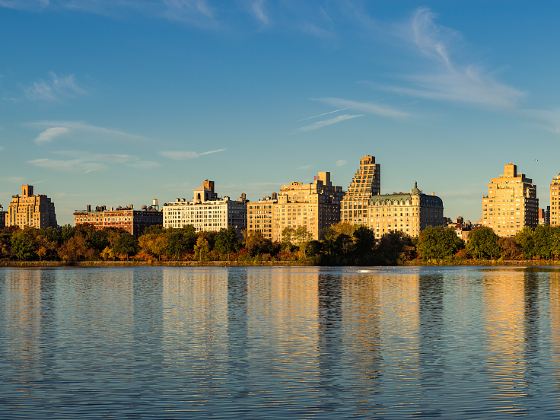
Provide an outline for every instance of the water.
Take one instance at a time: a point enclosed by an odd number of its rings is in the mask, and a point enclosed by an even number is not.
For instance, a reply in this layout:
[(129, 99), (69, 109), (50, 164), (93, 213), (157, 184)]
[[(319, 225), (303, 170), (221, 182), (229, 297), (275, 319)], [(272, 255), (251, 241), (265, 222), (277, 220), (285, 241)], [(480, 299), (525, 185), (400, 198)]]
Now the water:
[(541, 269), (492, 268), (398, 268), (379, 269), (311, 268), (216, 268), (0, 269), (0, 418), (203, 418), (328, 417), (400, 418), (405, 417), (480, 418), (510, 418), (514, 416), (560, 417), (560, 271)]

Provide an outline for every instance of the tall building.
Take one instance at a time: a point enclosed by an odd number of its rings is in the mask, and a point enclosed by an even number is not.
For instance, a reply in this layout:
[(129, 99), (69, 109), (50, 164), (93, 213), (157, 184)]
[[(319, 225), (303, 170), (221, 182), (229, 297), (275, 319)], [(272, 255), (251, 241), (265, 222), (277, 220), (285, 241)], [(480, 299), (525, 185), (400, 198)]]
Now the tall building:
[(550, 206), (548, 206), (545, 209), (541, 208), (538, 209), (538, 225), (550, 225)]
[(341, 203), (341, 221), (361, 225), (367, 224), (367, 212), (370, 198), (380, 194), (380, 164), (375, 164), (375, 156), (367, 155), (361, 158), (359, 167), (355, 174)]
[(376, 238), (379, 238), (385, 234), (391, 232), (400, 231), (412, 237), (417, 237), (421, 230), (429, 226), (440, 226), (444, 225), (444, 218), (443, 213), (444, 209), (443, 202), (438, 196), (424, 194), (420, 191), (416, 183), (410, 193), (398, 193), (379, 195), (374, 196), (370, 198), (367, 208), (367, 217), (365, 225), (374, 231)]
[(232, 200), (228, 197), (219, 198), (214, 189), (215, 188), (214, 181), (206, 180), (199, 187), (193, 191), (193, 201), (188, 201), (184, 198), (177, 198), (175, 202), (165, 203), (163, 207), (163, 224), (165, 228), (181, 228), (188, 225), (194, 226), (197, 231), (217, 231), (231, 227), (235, 228), (239, 233), (246, 228), (247, 217), (246, 198), (244, 193), (239, 200)]
[(7, 212), (3, 209), (2, 205), (0, 205), (0, 228), (4, 228), (6, 224), (6, 222)]
[(98, 206), (93, 209), (89, 204), (85, 210), (78, 210), (74, 212), (74, 220), (76, 225), (91, 224), (97, 229), (113, 228), (122, 229), (135, 236), (141, 235), (148, 226), (163, 225), (163, 217), (162, 212), (153, 207), (144, 206), (139, 210), (135, 210), (132, 205), (124, 207), (118, 207), (113, 209), (109, 209), (105, 206)]
[(273, 211), (274, 207), (278, 201), (277, 194), (273, 194), (271, 197), (267, 197), (255, 202), (247, 202), (247, 232), (260, 232), (264, 238), (272, 240), (273, 238), (272, 234), (273, 224)]
[(500, 176), (496, 178), (492, 178), (488, 185), (488, 194), (482, 198), (482, 215), (481, 224), (492, 228), (497, 235), (506, 237), (513, 236), (526, 226), (532, 227), (536, 227), (538, 223), (538, 216), (539, 202), (537, 196), (536, 185), (522, 173), (518, 173), (516, 164), (509, 163), (504, 166), (504, 173)]
[(550, 209), (549, 213), (550, 223), (551, 226), (560, 226), (560, 174), (554, 177), (550, 185)]
[(14, 195), (8, 207), (6, 222), (6, 227), (16, 226), (22, 229), (28, 227), (37, 228), (56, 227), (57, 223), (54, 203), (45, 195), (34, 195), (33, 185), (22, 185), (21, 190), (21, 195)]
[(276, 241), (282, 241), (284, 229), (305, 227), (312, 240), (322, 238), (323, 232), (327, 227), (340, 221), (340, 202), (344, 194), (341, 186), (333, 186), (329, 172), (319, 172), (312, 183), (293, 182), (282, 186), (278, 195), (278, 202), (272, 206), (272, 239)]

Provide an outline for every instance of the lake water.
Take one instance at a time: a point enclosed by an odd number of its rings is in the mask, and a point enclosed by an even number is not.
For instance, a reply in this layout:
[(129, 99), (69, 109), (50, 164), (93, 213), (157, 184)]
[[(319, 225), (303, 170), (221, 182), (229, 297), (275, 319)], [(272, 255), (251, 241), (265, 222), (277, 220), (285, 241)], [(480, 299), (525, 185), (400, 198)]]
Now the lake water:
[(497, 268), (122, 268), (0, 269), (0, 419), (23, 418), (171, 418), (354, 417), (377, 418), (427, 417), (460, 418), (560, 417), (560, 271), (547, 269)]

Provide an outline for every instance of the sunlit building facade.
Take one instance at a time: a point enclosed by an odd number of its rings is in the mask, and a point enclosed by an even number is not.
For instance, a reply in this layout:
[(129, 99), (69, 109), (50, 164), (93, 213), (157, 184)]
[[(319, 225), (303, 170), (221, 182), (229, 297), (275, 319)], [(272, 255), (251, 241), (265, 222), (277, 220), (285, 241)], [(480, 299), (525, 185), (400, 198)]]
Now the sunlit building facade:
[(321, 240), (324, 230), (328, 227), (340, 221), (340, 202), (343, 196), (342, 187), (332, 185), (329, 172), (319, 172), (312, 183), (293, 182), (282, 186), (278, 195), (277, 203), (273, 205), (272, 224), (272, 239), (276, 241), (282, 241), (285, 228), (305, 228), (309, 235), (310, 239)]
[(402, 232), (412, 237), (417, 237), (423, 229), (429, 226), (440, 226), (444, 225), (444, 207), (443, 202), (440, 197), (433, 195), (428, 195), (421, 192), (416, 183), (410, 193), (400, 193), (377, 195), (370, 198), (367, 209), (367, 217), (364, 224), (375, 232), (375, 237), (378, 238), (389, 232)]
[(538, 218), (539, 204), (536, 185), (522, 173), (518, 173), (516, 164), (509, 163), (504, 166), (504, 172), (501, 176), (492, 179), (488, 185), (488, 194), (482, 198), (482, 215), (481, 224), (492, 228), (497, 235), (504, 237), (513, 236), (526, 226), (533, 227), (538, 226)]
[(274, 207), (278, 201), (276, 196), (274, 197), (267, 197), (255, 202), (247, 202), (247, 232), (259, 232), (263, 237), (263, 238), (272, 240), (273, 236), (272, 234), (273, 226), (273, 213)]
[(359, 167), (354, 176), (341, 202), (341, 221), (359, 225), (363, 225), (367, 224), (367, 217), (369, 202), (370, 198), (380, 194), (381, 190), (380, 171), (380, 164), (376, 163), (374, 155), (366, 155), (361, 158)]
[(122, 229), (133, 235), (137, 236), (141, 234), (146, 228), (163, 224), (163, 214), (157, 208), (145, 206), (141, 210), (135, 209), (131, 206), (109, 209), (105, 206), (97, 206), (94, 210), (88, 205), (86, 210), (78, 210), (73, 213), (76, 226), (81, 225), (88, 224), (93, 226), (97, 229), (113, 228)]
[(550, 185), (550, 198), (549, 221), (551, 226), (560, 226), (560, 174), (554, 177)]
[(179, 198), (174, 202), (163, 204), (163, 226), (166, 228), (181, 228), (191, 224), (198, 231), (218, 231), (232, 227), (240, 233), (246, 228), (247, 220), (247, 201), (244, 193), (239, 200), (233, 200), (228, 197), (219, 198), (214, 189), (214, 181), (205, 180), (200, 187), (193, 191), (193, 201), (188, 201), (184, 198)]
[(29, 185), (22, 185), (21, 190), (21, 195), (14, 195), (8, 207), (7, 215), (5, 217), (5, 225), (8, 227), (18, 227), (22, 229), (27, 227), (38, 228), (57, 227), (57, 222), (54, 203), (45, 195), (35, 195), (33, 186)]

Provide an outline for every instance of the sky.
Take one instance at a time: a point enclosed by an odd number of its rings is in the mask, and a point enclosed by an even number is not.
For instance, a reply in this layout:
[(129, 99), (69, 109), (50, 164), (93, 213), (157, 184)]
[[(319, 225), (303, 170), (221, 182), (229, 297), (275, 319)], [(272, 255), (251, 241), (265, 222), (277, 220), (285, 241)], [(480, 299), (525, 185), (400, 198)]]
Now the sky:
[(0, 204), (6, 205), (24, 182), (35, 186), (35, 191), (54, 199), (59, 223), (72, 223), (72, 211), (91, 205), (149, 204), (154, 197), (164, 202), (190, 196), (203, 179), (215, 180), (217, 193), (236, 198), (244, 191), (252, 201), (279, 189), (280, 185), (294, 181), (311, 182), (317, 171), (330, 171), (334, 183), (346, 189), (362, 155), (373, 154), (381, 165), (381, 193), (409, 191), (416, 180), (423, 191), (443, 198), (446, 216), (477, 220), (488, 180), (502, 173), (504, 163), (512, 161), (536, 183), (541, 207), (548, 205), (548, 184), (560, 170), (560, 57), (557, 53), (559, 3), (509, 0), (427, 1), (239, 0), (0, 0)]

